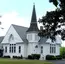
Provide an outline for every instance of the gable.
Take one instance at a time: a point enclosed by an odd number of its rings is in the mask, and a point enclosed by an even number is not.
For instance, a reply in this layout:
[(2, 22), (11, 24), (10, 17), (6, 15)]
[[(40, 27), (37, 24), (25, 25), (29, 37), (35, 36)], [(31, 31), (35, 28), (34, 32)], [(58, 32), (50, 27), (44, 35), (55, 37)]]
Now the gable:
[[(11, 25), (4, 38), (2, 42), (3, 43), (14, 43), (23, 42), (23, 40), (21, 38), (12, 25)], [(13, 38), (15, 39), (12, 39)]]
[(4, 37), (5, 36), (1, 36), (0, 39), (0, 43), (1, 43)]
[(26, 32), (28, 28), (26, 27), (15, 25), (12, 24), (12, 25), (16, 31), (22, 39), (26, 39)]
[(27, 39), (26, 36), (26, 32), (28, 28), (26, 27), (15, 25), (12, 24), (12, 25), (21, 38), (25, 43), (29, 41)]

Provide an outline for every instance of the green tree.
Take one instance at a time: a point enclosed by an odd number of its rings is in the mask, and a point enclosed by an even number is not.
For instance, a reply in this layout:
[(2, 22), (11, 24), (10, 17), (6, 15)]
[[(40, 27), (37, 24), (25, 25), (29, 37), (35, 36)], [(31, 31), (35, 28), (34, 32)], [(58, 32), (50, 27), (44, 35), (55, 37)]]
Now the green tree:
[(65, 40), (65, 29), (61, 29), (59, 30), (57, 29), (62, 27), (60, 26), (65, 26), (65, 0), (49, 0), (49, 2), (51, 2), (58, 8), (56, 10), (48, 12), (48, 10), (46, 14), (46, 15), (42, 17), (43, 18), (38, 21), (43, 24), (44, 29), (40, 31), (38, 35), (43, 37), (44, 36), (49, 37), (53, 40), (51, 41), (55, 40), (55, 36), (58, 34), (62, 35), (61, 36), (61, 39)]
[(60, 54), (64, 59), (65, 57), (65, 47), (61, 47), (60, 50)]

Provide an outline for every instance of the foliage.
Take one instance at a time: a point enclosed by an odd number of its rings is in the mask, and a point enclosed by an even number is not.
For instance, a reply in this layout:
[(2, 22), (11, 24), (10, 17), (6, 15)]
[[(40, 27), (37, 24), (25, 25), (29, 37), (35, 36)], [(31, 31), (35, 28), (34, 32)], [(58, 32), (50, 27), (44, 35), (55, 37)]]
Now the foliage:
[(21, 56), (13, 56), (14, 59), (22, 59), (23, 58), (22, 54)]
[(32, 55), (28, 55), (28, 59), (38, 59), (39, 61), (40, 55), (41, 54), (30, 54)]
[(65, 58), (65, 47), (61, 47), (60, 50), (60, 55), (63, 57), (61, 58)]
[(62, 58), (62, 56), (60, 55), (55, 55), (57, 56), (51, 55), (47, 55), (46, 58), (46, 60), (61, 60)]
[(49, 2), (53, 2), (53, 3), (56, 7), (58, 4), (58, 0), (49, 0)]
[(46, 60), (56, 60), (56, 57), (53, 55), (46, 55)]
[(3, 55), (3, 50), (0, 50), (0, 57), (4, 56)]
[(10, 56), (3, 56), (3, 58), (10, 58)]
[(40, 55), (41, 54), (32, 54), (33, 59), (38, 59), (39, 61)]
[(52, 2), (57, 8), (58, 6), (62, 9), (64, 9), (65, 7), (65, 0), (49, 0), (49, 2)]
[(33, 59), (32, 55), (28, 55), (28, 59)]
[(62, 58), (62, 56), (61, 55), (57, 55), (56, 58), (57, 60), (61, 60)]
[(64, 40), (65, 40), (65, 29), (58, 29), (61, 28), (63, 26), (65, 26), (65, 0), (49, 0), (49, 2), (51, 2), (57, 7), (56, 10), (48, 12), (48, 10), (46, 14), (46, 15), (42, 17), (43, 18), (38, 21), (43, 24), (44, 29), (42, 31), (41, 29), (38, 35), (44, 37), (42, 36), (46, 36), (48, 38), (49, 37), (53, 40), (55, 40), (55, 36), (58, 34), (62, 35), (61, 36), (61, 39)]

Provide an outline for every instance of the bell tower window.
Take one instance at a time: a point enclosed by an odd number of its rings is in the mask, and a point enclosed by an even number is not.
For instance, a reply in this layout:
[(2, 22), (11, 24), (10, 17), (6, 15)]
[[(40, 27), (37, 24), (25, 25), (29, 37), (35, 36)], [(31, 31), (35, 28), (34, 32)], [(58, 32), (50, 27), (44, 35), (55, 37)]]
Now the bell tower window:
[(28, 40), (32, 40), (32, 34), (28, 34)]
[(39, 40), (39, 37), (36, 33), (35, 36), (35, 40)]

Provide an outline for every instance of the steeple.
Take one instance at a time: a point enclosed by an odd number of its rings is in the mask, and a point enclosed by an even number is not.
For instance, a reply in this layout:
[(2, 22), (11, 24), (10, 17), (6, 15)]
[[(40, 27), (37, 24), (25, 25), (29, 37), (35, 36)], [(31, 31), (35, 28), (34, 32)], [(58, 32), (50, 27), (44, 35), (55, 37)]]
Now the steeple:
[(37, 21), (35, 8), (35, 4), (34, 3), (33, 8), (31, 20), (30, 26), (27, 31), (27, 32), (36, 31), (34, 32), (39, 31), (37, 24)]

